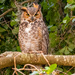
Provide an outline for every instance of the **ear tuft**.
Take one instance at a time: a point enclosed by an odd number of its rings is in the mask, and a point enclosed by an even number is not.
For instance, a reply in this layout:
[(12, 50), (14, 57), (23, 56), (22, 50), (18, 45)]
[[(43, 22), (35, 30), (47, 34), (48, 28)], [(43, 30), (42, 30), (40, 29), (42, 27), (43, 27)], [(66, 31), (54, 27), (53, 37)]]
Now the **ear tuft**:
[(39, 10), (41, 10), (41, 5), (37, 4), (39, 3), (34, 2), (33, 5), (33, 6)]
[(39, 7), (38, 3), (34, 2), (33, 5), (36, 9), (37, 8)]
[(36, 5), (39, 3), (36, 2), (32, 2)]
[(38, 9), (41, 10), (41, 6), (40, 4)]

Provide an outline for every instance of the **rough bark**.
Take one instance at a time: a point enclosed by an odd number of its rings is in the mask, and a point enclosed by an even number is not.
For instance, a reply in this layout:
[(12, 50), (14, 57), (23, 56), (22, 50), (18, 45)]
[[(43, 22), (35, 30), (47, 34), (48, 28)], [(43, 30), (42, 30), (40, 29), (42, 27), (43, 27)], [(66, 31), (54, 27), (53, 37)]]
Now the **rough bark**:
[[(47, 64), (46, 60), (44, 58), (41, 54), (26, 54), (19, 52), (7, 52), (0, 54), (0, 69), (3, 68), (11, 66), (13, 66), (14, 62), (14, 57), (16, 57), (16, 63), (22, 65), (27, 64), (31, 64), (36, 65), (34, 64), (40, 65)], [(45, 55), (45, 56), (48, 60), (50, 64), (52, 64), (56, 63), (57, 65), (70, 66), (74, 66), (75, 68), (75, 55)]]

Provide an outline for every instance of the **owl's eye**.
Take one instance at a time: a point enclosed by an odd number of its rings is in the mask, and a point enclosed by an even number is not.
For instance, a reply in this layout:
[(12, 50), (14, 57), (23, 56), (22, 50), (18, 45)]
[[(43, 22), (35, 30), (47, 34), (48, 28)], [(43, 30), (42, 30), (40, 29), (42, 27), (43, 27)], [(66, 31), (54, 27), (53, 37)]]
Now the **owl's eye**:
[(26, 15), (29, 16), (28, 12)]
[(36, 12), (35, 16), (39, 15), (37, 14)]

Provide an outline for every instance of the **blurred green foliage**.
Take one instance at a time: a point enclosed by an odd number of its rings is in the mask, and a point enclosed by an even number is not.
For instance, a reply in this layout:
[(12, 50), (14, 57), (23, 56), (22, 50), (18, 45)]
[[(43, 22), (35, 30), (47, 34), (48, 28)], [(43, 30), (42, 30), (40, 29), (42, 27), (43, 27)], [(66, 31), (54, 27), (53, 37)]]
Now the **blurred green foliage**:
[[(71, 55), (75, 54), (75, 9), (74, 11), (75, 7), (75, 0), (39, 0), (39, 4), (41, 4), (42, 8), (42, 10), (41, 8), (44, 18), (44, 20), (47, 26), (48, 26), (49, 34), (50, 43), (49, 46), (49, 53), (53, 54), (57, 54), (62, 55), (62, 54), (67, 55)], [(20, 48), (18, 42), (18, 36), (19, 22), (19, 18), (17, 17), (18, 15), (17, 10), (15, 5), (14, 0), (0, 0), (0, 15), (4, 13), (6, 11), (11, 8), (14, 8), (14, 10), (12, 10), (12, 11), (8, 13), (4, 16), (0, 18), (0, 53), (7, 51), (20, 51)], [(8, 68), (6, 69), (4, 74), (2, 74), (2, 73), (2, 71), (0, 75), (11, 75), (10, 70), (10, 68)], [(16, 0), (20, 3), (24, 1), (25, 0)], [(65, 70), (62, 71), (67, 71), (65, 67)]]
[(72, 54), (74, 54), (75, 47), (74, 44), (75, 46), (74, 40), (75, 42), (75, 28), (74, 30), (75, 26), (74, 21), (75, 21), (74, 14), (75, 10), (74, 12), (75, 5), (75, 1), (73, 0), (66, 0), (68, 1), (64, 0), (66, 1), (62, 0), (64, 1), (58, 0), (53, 1), (55, 0), (49, 0), (47, 1), (43, 1), (41, 4), (42, 8), (43, 8), (42, 10), (46, 24), (48, 25), (49, 33), (50, 43), (49, 48), (49, 52), (55, 54), (69, 54), (67, 55)]
[(51, 75), (52, 72), (56, 69), (57, 65), (58, 64), (53, 64), (48, 67), (45, 67), (45, 70), (42, 70), (42, 69), (39, 71), (35, 71), (32, 73), (28, 75), (37, 75), (42, 74), (40, 75), (44, 74)]

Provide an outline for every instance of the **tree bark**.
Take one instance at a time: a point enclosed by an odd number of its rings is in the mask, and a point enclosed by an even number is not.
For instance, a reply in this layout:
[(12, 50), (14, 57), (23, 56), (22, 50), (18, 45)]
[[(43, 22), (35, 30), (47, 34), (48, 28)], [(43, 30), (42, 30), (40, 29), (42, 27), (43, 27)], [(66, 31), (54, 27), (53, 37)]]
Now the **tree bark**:
[[(0, 69), (3, 68), (11, 66), (15, 65), (14, 64), (14, 56), (16, 59), (16, 64), (24, 65), (25, 64), (30, 64), (37, 65), (35, 64), (39, 65), (42, 65), (47, 64), (46, 60), (44, 58), (41, 54), (28, 54), (24, 53), (26, 54), (19, 52), (5, 52), (1, 54), (0, 55)], [(70, 66), (74, 66), (75, 68), (75, 55), (45, 55), (45, 56), (49, 62), (51, 64), (52, 64), (56, 63), (57, 65)]]

